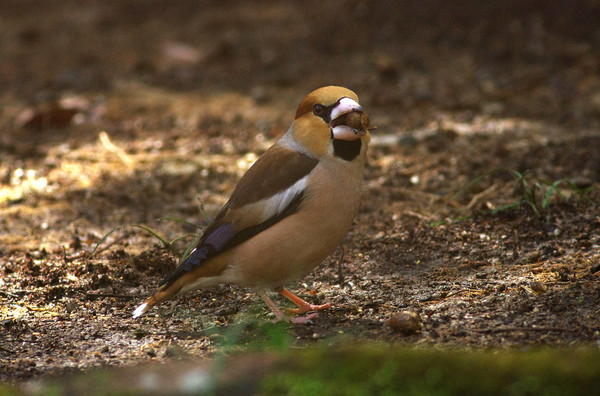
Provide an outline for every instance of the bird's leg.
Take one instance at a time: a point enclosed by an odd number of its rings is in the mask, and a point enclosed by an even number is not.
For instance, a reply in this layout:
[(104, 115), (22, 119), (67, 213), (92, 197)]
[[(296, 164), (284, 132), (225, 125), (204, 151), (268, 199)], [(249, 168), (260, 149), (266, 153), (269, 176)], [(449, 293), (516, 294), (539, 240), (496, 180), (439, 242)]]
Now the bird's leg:
[(333, 305), (329, 303), (322, 305), (314, 305), (309, 303), (305, 301), (288, 290), (284, 288), (281, 290), (277, 290), (280, 294), (288, 299), (299, 307), (295, 309), (285, 309), (286, 312), (292, 314), (302, 314), (306, 312), (313, 311), (317, 311), (329, 308), (331, 308)]
[(263, 290), (257, 290), (256, 292), (259, 297), (266, 303), (273, 312), (275, 314), (275, 318), (274, 322), (276, 322), (281, 321), (284, 317), (284, 315), (280, 309), (272, 300)]
[[(278, 322), (284, 320), (288, 320), (292, 323), (299, 324), (308, 324), (312, 322), (310, 321), (318, 316), (318, 313), (313, 313), (304, 317), (294, 318), (286, 318), (280, 309), (263, 290), (257, 290), (257, 295), (262, 298), (265, 303), (269, 306), (275, 315), (273, 322)], [(309, 305), (311, 304), (305, 303)]]

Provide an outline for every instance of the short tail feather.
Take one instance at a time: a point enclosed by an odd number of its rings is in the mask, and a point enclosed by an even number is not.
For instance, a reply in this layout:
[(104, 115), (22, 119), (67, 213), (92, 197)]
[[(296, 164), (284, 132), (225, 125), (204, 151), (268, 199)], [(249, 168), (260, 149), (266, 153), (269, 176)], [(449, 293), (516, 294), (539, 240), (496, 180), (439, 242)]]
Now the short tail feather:
[(149, 298), (143, 303), (136, 308), (133, 313), (133, 318), (137, 318), (143, 315), (156, 305), (175, 296), (179, 291), (182, 287), (172, 287), (172, 286), (165, 289), (159, 289), (159, 291)]
[(197, 281), (202, 278), (219, 276), (224, 270), (226, 261), (213, 260), (203, 261), (207, 258), (205, 249), (196, 249), (183, 263), (164, 280), (156, 293), (145, 301), (134, 310), (133, 317), (137, 318), (143, 315), (156, 305), (174, 297), (183, 289), (187, 286)]
[(137, 318), (143, 315), (150, 307), (149, 307), (147, 302), (144, 302), (144, 303), (138, 306), (133, 313), (133, 318)]

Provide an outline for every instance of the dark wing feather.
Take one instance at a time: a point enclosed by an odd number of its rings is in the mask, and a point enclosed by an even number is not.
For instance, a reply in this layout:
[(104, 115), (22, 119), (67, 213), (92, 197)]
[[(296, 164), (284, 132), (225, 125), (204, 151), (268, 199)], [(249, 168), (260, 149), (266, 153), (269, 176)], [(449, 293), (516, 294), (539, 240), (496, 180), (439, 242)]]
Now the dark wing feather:
[[(244, 242), (297, 211), (301, 204), (304, 196), (304, 190), (292, 191), (290, 195), (281, 194), (286, 207), (281, 208), (277, 201), (273, 202), (271, 206), (266, 208), (266, 217), (260, 202), (286, 191), (311, 172), (317, 164), (319, 160), (281, 146), (275, 145), (268, 150), (247, 172), (238, 183), (230, 199), (221, 210), (213, 222), (207, 227), (196, 247), (184, 261), (168, 276), (161, 282), (161, 287), (167, 287), (184, 274), (201, 265), (207, 260), (223, 251), (230, 249)], [(261, 209), (259, 215), (255, 214), (257, 208)]]

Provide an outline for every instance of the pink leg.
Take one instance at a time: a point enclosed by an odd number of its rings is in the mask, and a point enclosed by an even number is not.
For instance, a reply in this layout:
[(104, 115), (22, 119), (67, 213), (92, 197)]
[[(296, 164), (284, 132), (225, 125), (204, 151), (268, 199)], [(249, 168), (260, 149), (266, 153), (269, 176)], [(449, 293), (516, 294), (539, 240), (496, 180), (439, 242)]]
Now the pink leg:
[(281, 321), (284, 317), (284, 315), (277, 305), (273, 302), (263, 290), (259, 290), (258, 289), (257, 294), (269, 307), (273, 312), (275, 315), (274, 323), (275, 322)]
[(287, 289), (283, 288), (279, 293), (283, 296), (287, 298), (299, 307), (295, 309), (286, 309), (286, 312), (294, 314), (302, 314), (306, 312), (313, 311), (317, 311), (329, 308), (331, 308), (333, 305), (329, 303), (322, 305), (314, 305), (307, 302), (295, 295)]
[[(286, 319), (284, 315), (280, 309), (264, 291), (260, 290), (256, 292), (257, 294), (269, 307), (275, 315), (273, 322), (278, 322)], [(294, 295), (290, 292), (284, 289), (285, 292), (294, 297), (299, 301), (304, 302), (303, 308), (311, 308), (301, 311), (302, 308), (295, 310), (288, 310), (293, 312), (291, 313), (303, 313), (312, 310), (317, 310), (327, 308), (331, 306), (330, 304), (319, 306), (315, 306), (308, 303), (302, 300)], [(289, 322), (297, 324), (307, 324), (313, 319), (319, 316), (316, 312), (303, 317), (291, 318), (290, 317)], [(291, 298), (281, 292), (281, 294), (291, 299)], [(299, 304), (295, 300), (291, 300), (297, 304)]]

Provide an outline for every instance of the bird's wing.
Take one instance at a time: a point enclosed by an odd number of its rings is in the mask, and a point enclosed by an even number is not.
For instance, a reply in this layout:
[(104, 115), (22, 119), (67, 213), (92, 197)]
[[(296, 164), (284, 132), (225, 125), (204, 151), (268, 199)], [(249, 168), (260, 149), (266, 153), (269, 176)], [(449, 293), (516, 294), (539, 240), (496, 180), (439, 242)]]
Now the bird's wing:
[(161, 287), (167, 287), (184, 274), (201, 265), (210, 258), (251, 238), (286, 217), (297, 211), (305, 194), (308, 176), (317, 164), (319, 160), (280, 145), (274, 145), (250, 168), (238, 183), (232, 195), (215, 219), (206, 229), (196, 247), (184, 261), (161, 283)]

